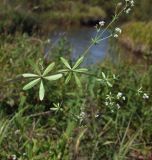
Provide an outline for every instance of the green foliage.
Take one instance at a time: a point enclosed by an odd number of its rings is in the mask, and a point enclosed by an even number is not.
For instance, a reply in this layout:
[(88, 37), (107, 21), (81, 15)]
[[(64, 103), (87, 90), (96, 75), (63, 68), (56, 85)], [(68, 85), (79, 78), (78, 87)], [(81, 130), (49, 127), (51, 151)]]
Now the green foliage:
[[(98, 66), (94, 66), (89, 71), (85, 68), (80, 68), (88, 51), (96, 43), (94, 42), (74, 64), (70, 59), (61, 57), (63, 53), (70, 50), (62, 40), (58, 46), (51, 50), (52, 55), (51, 59), (52, 63), (48, 63), (48, 57), (43, 53), (44, 47), (47, 43), (39, 39), (32, 37), (16, 35), (15, 37), (9, 36), (5, 36), (1, 39), (0, 54), (0, 67), (5, 69), (1, 71), (0, 77), (2, 94), (0, 98), (0, 159), (6, 160), (10, 159), (31, 160), (36, 160), (40, 159), (49, 160), (92, 159), (90, 160), (112, 159), (116, 160), (135, 159), (140, 156), (144, 159), (148, 159), (151, 155), (152, 119), (152, 101), (151, 97), (152, 93), (152, 67), (150, 64), (146, 70), (144, 64), (131, 66), (130, 64), (123, 63), (112, 64), (106, 61)], [(119, 17), (119, 13), (115, 15), (111, 23), (101, 33), (99, 28), (95, 40), (103, 41), (102, 36), (105, 30)], [(31, 81), (23, 87), (23, 90), (30, 90), (27, 92), (21, 91), (21, 86), (24, 82), (24, 79), (28, 79)], [(40, 5), (42, 1), (34, 1), (34, 5)], [(117, 32), (121, 33), (121, 29), (117, 28)], [(39, 83), (39, 91), (35, 86)], [(60, 78), (60, 82), (56, 83), (54, 82)], [(125, 10), (121, 10), (120, 13), (126, 11), (126, 7)], [(39, 93), (39, 100), (36, 93)], [(52, 74), (55, 67), (57, 69)], [(33, 73), (28, 72), (33, 69)], [(55, 81), (50, 84), (49, 81)], [(47, 96), (44, 98), (45, 92)], [(41, 101), (44, 99), (43, 104)], [(85, 4), (85, 0), (82, 2)], [(65, 86), (68, 82), (71, 82)]]
[(151, 38), (152, 30), (152, 23), (151, 21), (149, 22), (132, 22), (124, 25), (123, 28), (122, 42), (128, 47), (137, 52), (141, 52), (145, 54), (143, 55), (148, 55), (149, 53), (149, 57), (150, 57), (152, 49), (152, 36)]
[[(81, 91), (72, 80), (65, 88), (64, 82), (64, 78), (60, 78), (60, 86), (53, 83), (40, 84), (40, 98), (44, 97), (44, 86), (46, 94), (45, 100), (41, 104), (37, 99), (36, 88), (23, 93), (20, 89), (24, 82), (20, 81), (15, 81), (15, 83), (6, 83), (5, 86), (9, 88), (9, 94), (3, 91), (3, 96), (8, 98), (1, 99), (0, 105), (1, 109), (0, 128), (0, 159), (8, 159), (15, 155), (21, 159), (47, 159), (55, 160), (62, 157), (64, 159), (84, 158), (101, 159), (124, 159), (124, 157), (133, 158), (134, 150), (137, 150), (139, 154), (145, 157), (150, 153), (149, 141), (151, 140), (152, 127), (151, 126), (152, 116), (150, 111), (152, 102), (151, 98), (152, 84), (151, 86), (152, 72), (151, 65), (147, 71), (141, 71), (138, 65), (131, 66), (123, 63), (115, 64), (111, 64), (105, 61), (104, 63), (91, 69), (89, 73), (93, 73), (98, 76), (98, 82), (94, 76), (85, 77), (86, 75), (79, 76), (82, 86)], [(5, 39), (1, 46), (1, 64), (4, 68), (4, 71), (1, 70), (1, 85), (7, 79), (13, 78), (20, 73), (27, 73), (23, 77), (33, 80), (39, 77), (39, 72), (36, 66), (40, 65), (40, 69), (44, 70), (40, 73), (44, 76), (52, 76), (49, 74), (53, 71), (54, 63), (49, 64), (44, 61), (43, 67), (39, 60), (35, 66), (33, 62), (41, 55), (36, 55), (41, 48), (38, 48), (40, 42), (29, 37), (23, 36), (18, 36)], [(66, 72), (73, 68), (77, 71), (88, 73), (79, 67), (83, 60), (82, 56), (72, 65), (66, 60), (62, 58), (62, 61), (65, 68)], [(56, 62), (56, 67), (57, 71), (63, 67), (57, 56), (51, 56), (55, 58), (51, 60)], [(13, 107), (10, 115), (5, 115), (6, 111)], [(149, 95), (149, 99), (143, 99), (145, 93)], [(14, 105), (10, 103), (9, 97), (16, 103)], [(53, 55), (58, 53), (57, 47), (52, 54)], [(32, 68), (36, 74), (28, 73)], [(13, 63), (9, 63), (11, 57)], [(66, 46), (61, 44), (61, 46), (66, 48)], [(14, 95), (14, 91), (19, 93)], [(122, 96), (118, 95), (121, 91)], [(110, 103), (108, 106), (106, 102)], [(16, 113), (14, 111), (16, 107)]]
[[(53, 81), (60, 79), (62, 76), (62, 74), (60, 74), (48, 75), (50, 71), (54, 68), (55, 64), (53, 61), (43, 72), (43, 73), (39, 70), (41, 69), (39, 69), (37, 74), (27, 73), (23, 74), (22, 76), (26, 78), (35, 78), (37, 79), (33, 80), (27, 84), (23, 87), (23, 90), (27, 90), (30, 89), (40, 82), (39, 91), (39, 99), (42, 101), (44, 97), (45, 93), (45, 89), (43, 83), (44, 80)], [(39, 68), (38, 66), (37, 68)]]

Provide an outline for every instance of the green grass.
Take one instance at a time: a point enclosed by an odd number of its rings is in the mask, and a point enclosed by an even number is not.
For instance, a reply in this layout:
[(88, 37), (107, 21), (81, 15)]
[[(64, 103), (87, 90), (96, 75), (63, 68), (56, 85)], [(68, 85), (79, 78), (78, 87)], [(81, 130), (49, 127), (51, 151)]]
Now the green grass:
[(25, 3), (24, 1), (16, 2), (18, 1), (14, 2), (10, 4), (4, 5), (1, 1), (0, 4), (0, 16), (1, 20), (0, 25), (0, 33), (14, 33), (17, 31), (25, 32), (31, 34), (36, 31), (39, 32), (43, 29), (43, 31), (46, 30), (50, 30), (49, 31), (57, 25), (67, 26), (74, 25), (79, 25), (83, 23), (84, 22), (87, 24), (88, 21), (95, 21), (102, 18), (102, 19), (106, 17), (106, 13), (104, 11), (101, 6), (97, 6), (86, 4), (81, 3), (83, 2), (64, 1), (60, 1), (56, 3), (52, 2), (54, 3), (48, 2), (47, 4), (43, 3), (37, 4), (29, 2)]
[(133, 50), (146, 53), (149, 52), (151, 52), (152, 48), (152, 36), (151, 38), (152, 32), (152, 22), (150, 21), (148, 22), (131, 22), (127, 24), (126, 23), (123, 27), (123, 31), (122, 40), (126, 46), (127, 46)]
[[(34, 62), (37, 62), (38, 57), (44, 58), (43, 48), (46, 43), (39, 39), (32, 37), (17, 35), (13, 37), (5, 36), (1, 39), (0, 54), (0, 67), (4, 69), (0, 71), (1, 96), (0, 103), (0, 159), (7, 160), (15, 154), (21, 160), (55, 160), (60, 159), (64, 160), (83, 159), (101, 160), (102, 159), (110, 160), (112, 159), (116, 160), (135, 159), (138, 155), (148, 158), (151, 152), (152, 146), (151, 142), (152, 134), (152, 128), (151, 124), (152, 120), (152, 101), (151, 97), (152, 93), (152, 68), (151, 64), (146, 71), (144, 65), (136, 65), (132, 66), (128, 64), (122, 63), (112, 64), (108, 61), (96, 66), (90, 67), (90, 71), (102, 78), (102, 72), (111, 79), (110, 82), (113, 87), (108, 87), (106, 83), (97, 82), (94, 77), (81, 76), (81, 80), (83, 88), (78, 88), (73, 80), (68, 85), (64, 86), (64, 78), (55, 83), (51, 83), (46, 84), (46, 99), (41, 103), (38, 98), (38, 88), (35, 87), (27, 92), (22, 92), (22, 87), (26, 82), (22, 79), (14, 80), (18, 75), (32, 70)], [(58, 46), (52, 49), (50, 61), (56, 61), (56, 69), (62, 68), (59, 58), (65, 54), (70, 55), (70, 50), (67, 43), (62, 39)], [(113, 98), (114, 105), (110, 105), (106, 106), (105, 101), (110, 92)], [(56, 112), (51, 110), (54, 104), (59, 102), (63, 111)], [(116, 98), (119, 91), (125, 96), (125, 100)], [(143, 99), (144, 92), (149, 95), (149, 99)], [(79, 115), (82, 111), (86, 114), (83, 118)], [(117, 77), (117, 80), (112, 79), (114, 73)], [(143, 93), (137, 91), (142, 86)], [(44, 64), (48, 65), (48, 60), (44, 60)], [(117, 104), (120, 104), (120, 109), (117, 109)], [(6, 82), (9, 79), (13, 79), (12, 81)]]
[(58, 7), (53, 10), (48, 11), (41, 16), (47, 17), (46, 20), (56, 23), (56, 22), (61, 24), (62, 22), (64, 25), (73, 24), (80, 24), (82, 22), (86, 22), (90, 20), (95, 20), (103, 18), (107, 17), (106, 16), (106, 15), (102, 8), (98, 6), (91, 6), (77, 2), (78, 3), (70, 2), (63, 3), (57, 5)]

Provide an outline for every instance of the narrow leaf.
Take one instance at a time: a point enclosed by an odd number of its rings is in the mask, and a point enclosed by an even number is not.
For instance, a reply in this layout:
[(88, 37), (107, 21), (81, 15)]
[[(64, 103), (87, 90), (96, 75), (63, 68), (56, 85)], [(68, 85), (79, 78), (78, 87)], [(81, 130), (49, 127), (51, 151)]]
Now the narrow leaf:
[(53, 107), (55, 108), (50, 108), (50, 110), (55, 111), (59, 110), (58, 109), (58, 108)]
[(35, 80), (34, 80), (27, 84), (23, 87), (23, 90), (27, 90), (35, 86), (40, 80), (40, 78), (39, 78)]
[(67, 68), (71, 69), (71, 67), (68, 62), (67, 60), (62, 57), (61, 56), (61, 60)]
[(107, 85), (110, 87), (112, 87), (112, 84), (111, 83), (107, 81)]
[(105, 72), (102, 72), (102, 76), (105, 80), (106, 77), (104, 73)]
[(78, 69), (73, 70), (76, 72), (83, 73), (88, 71), (89, 70), (85, 68), (82, 68)]
[(38, 75), (30, 73), (26, 73), (21, 75), (26, 78), (39, 77)]
[(41, 101), (44, 99), (45, 91), (43, 83), (43, 81), (41, 81), (39, 91), (39, 97)]
[(65, 84), (68, 84), (71, 79), (72, 75), (72, 73), (69, 73), (65, 81)]
[(76, 62), (72, 69), (76, 69), (83, 61), (84, 60), (84, 56), (83, 56), (79, 58)]
[(61, 73), (65, 72), (66, 73), (70, 71), (69, 69), (62, 69), (57, 72)]
[(43, 74), (43, 76), (45, 76), (54, 68), (55, 64), (54, 62), (50, 64), (45, 70)]
[(58, 79), (62, 77), (62, 74), (55, 74), (57, 75), (53, 75), (45, 77), (44, 77), (46, 80), (53, 81)]
[(82, 86), (81, 87), (81, 82), (77, 75), (74, 73), (74, 75), (76, 83), (78, 86), (79, 87), (81, 88)]

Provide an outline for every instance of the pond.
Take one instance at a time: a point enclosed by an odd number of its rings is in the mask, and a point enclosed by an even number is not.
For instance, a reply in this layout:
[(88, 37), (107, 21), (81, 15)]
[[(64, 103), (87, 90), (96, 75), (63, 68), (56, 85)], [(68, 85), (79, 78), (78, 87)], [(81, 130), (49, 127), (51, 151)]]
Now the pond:
[[(50, 33), (49, 37), (54, 44), (58, 42), (62, 37), (66, 37), (72, 48), (71, 58), (74, 60), (84, 53), (84, 51), (89, 47), (91, 40), (91, 38), (94, 38), (96, 34), (96, 29), (93, 27), (82, 27), (80, 28), (73, 28), (66, 30), (59, 28), (61, 29), (56, 29), (55, 31)], [(110, 39), (105, 39), (107, 40), (104, 40), (99, 44), (92, 47), (89, 51), (86, 59), (85, 60), (85, 65), (88, 65), (102, 62), (104, 59), (108, 57), (112, 62), (116, 62), (117, 63), (120, 59), (120, 52), (122, 52), (121, 55), (121, 60), (123, 57), (126, 61), (126, 59), (129, 61), (136, 61), (137, 57), (133, 54), (128, 52), (129, 51), (125, 49), (115, 40), (111, 43), (112, 42), (108, 40)], [(103, 37), (107, 37), (110, 34), (107, 30), (103, 35)], [(46, 48), (46, 54), (50, 51), (50, 47)]]

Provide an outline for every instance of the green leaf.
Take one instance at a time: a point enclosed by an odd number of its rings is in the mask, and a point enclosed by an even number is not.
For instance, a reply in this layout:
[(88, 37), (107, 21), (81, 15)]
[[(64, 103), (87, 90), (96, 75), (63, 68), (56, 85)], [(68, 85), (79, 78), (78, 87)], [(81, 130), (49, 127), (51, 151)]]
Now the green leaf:
[(45, 77), (44, 77), (46, 80), (53, 81), (58, 79), (62, 77), (62, 74), (55, 74), (57, 75), (53, 75)]
[(67, 60), (62, 57), (61, 56), (61, 60), (67, 68), (71, 69), (71, 67), (68, 62)]
[(39, 78), (35, 80), (34, 80), (27, 84), (23, 87), (23, 90), (27, 90), (35, 86), (40, 80), (40, 78)]
[(69, 73), (65, 81), (65, 84), (68, 84), (71, 79), (72, 75), (72, 73)]
[(99, 82), (103, 82), (103, 79), (96, 78), (98, 79), (95, 79)]
[(45, 70), (43, 74), (43, 76), (45, 76), (54, 68), (55, 64), (54, 62), (50, 64)]
[(84, 56), (83, 56), (79, 58), (76, 62), (72, 69), (76, 69), (83, 61), (84, 60)]
[(50, 110), (55, 111), (59, 110), (58, 109), (58, 108), (53, 107), (55, 108), (50, 108)]
[(105, 72), (102, 72), (102, 76), (105, 80), (106, 77), (104, 73)]
[(69, 69), (62, 69), (57, 72), (61, 73), (65, 72), (66, 73), (70, 71)]
[(23, 77), (28, 78), (39, 77), (39, 75), (34, 74), (30, 73), (29, 73), (22, 74)]
[(44, 99), (45, 91), (43, 83), (43, 81), (41, 81), (39, 91), (39, 97), (41, 101)]
[(89, 70), (85, 68), (82, 68), (78, 69), (73, 70), (76, 72), (83, 73), (88, 71)]
[(77, 75), (74, 73), (74, 75), (76, 83), (78, 86), (79, 87), (81, 88), (82, 86), (81, 87), (81, 82)]
[(107, 85), (110, 87), (112, 87), (112, 84), (111, 83), (107, 81)]

